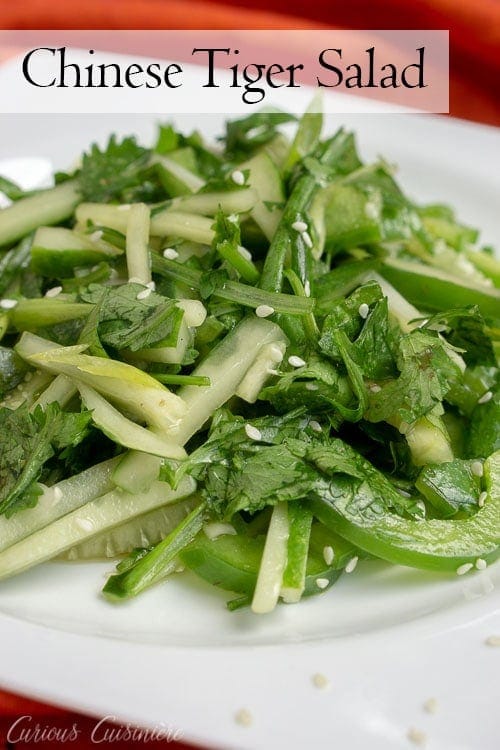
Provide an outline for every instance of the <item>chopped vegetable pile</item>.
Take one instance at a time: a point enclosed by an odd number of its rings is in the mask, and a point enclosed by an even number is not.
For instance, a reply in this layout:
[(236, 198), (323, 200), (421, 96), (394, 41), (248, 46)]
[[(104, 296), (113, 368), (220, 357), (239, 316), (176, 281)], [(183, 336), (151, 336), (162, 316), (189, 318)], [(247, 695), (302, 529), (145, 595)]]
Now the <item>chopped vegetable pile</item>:
[(418, 205), (403, 193), (386, 162), (362, 163), (353, 134), (343, 129), (322, 140), (322, 115), (307, 111), (290, 141), (280, 126), (295, 119), (285, 114), (260, 113), (229, 123), (218, 148), (206, 144), (198, 131), (185, 137), (169, 125), (162, 126), (154, 148), (141, 147), (133, 137), (92, 146), (73, 174), (57, 174), (55, 187), (30, 193), (0, 177), (0, 189), (12, 201), (0, 214), (0, 579), (49, 560), (120, 559), (103, 592), (111, 600), (127, 599), (185, 569), (230, 593), (229, 610), (249, 606), (258, 614), (272, 611), (280, 599), (288, 603), (323, 593), (361, 560), (379, 558), (390, 563), (461, 574), (492, 564), (500, 551), (500, 265), (489, 248), (479, 246), (477, 231), (458, 222), (452, 210), (442, 204)]

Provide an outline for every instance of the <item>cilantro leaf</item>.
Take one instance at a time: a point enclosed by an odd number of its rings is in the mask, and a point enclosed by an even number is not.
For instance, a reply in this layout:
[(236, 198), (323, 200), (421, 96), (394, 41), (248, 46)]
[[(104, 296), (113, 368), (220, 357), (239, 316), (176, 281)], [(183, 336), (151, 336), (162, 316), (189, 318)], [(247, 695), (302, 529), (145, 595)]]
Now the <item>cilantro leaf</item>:
[(83, 155), (79, 179), (80, 191), (84, 200), (96, 202), (153, 200), (156, 189), (153, 172), (148, 173), (147, 169), (150, 151), (138, 145), (134, 137), (127, 137), (120, 141), (113, 134), (103, 150), (97, 144), (93, 144), (88, 152)]
[(293, 115), (276, 110), (258, 112), (237, 120), (227, 121), (225, 134), (226, 153), (233, 158), (244, 158), (251, 151), (268, 143), (277, 133), (277, 126), (297, 119)]
[(57, 403), (50, 403), (45, 410), (38, 406), (31, 414), (26, 407), (21, 407), (14, 411), (7, 408), (0, 408), (0, 512), (9, 517), (22, 509), (36, 505), (41, 489), (37, 483), (46, 462), (59, 451), (70, 446), (75, 446), (83, 440), (87, 433), (91, 417), (90, 412), (72, 413), (64, 413)]
[[(184, 313), (177, 305), (175, 300), (168, 299), (154, 292), (144, 299), (137, 299), (138, 293), (143, 289), (142, 285), (128, 283), (114, 287), (109, 287), (93, 284), (79, 296), (84, 301), (98, 305), (97, 335), (99, 340), (103, 345), (118, 349), (127, 349), (134, 351), (158, 345), (167, 346), (176, 346), (179, 328)], [(90, 338), (89, 342), (98, 349), (98, 344), (92, 334), (92, 329), (87, 329), (86, 333)]]
[(457, 308), (438, 313), (427, 319), (422, 328), (427, 329), (438, 328), (453, 346), (463, 350), (463, 357), (467, 364), (496, 365), (496, 360), (491, 338), (486, 330), (486, 325), (477, 305), (461, 308)]

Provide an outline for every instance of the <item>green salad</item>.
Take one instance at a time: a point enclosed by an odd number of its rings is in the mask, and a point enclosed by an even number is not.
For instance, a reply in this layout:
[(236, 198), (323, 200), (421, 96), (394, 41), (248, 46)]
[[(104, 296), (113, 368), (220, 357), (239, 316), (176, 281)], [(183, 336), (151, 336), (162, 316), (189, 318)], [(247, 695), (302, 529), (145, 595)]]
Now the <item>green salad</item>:
[(459, 222), (448, 205), (415, 203), (400, 188), (388, 162), (363, 163), (353, 133), (341, 128), (333, 136), (322, 136), (322, 116), (310, 110), (292, 127), (295, 117), (267, 111), (229, 122), (218, 143), (209, 145), (199, 131), (185, 136), (170, 125), (161, 126), (153, 148), (112, 136), (106, 146), (91, 145), (72, 174), (56, 174), (54, 188), (28, 193), (1, 177), (0, 189), (11, 201), (0, 213), (0, 578), (7, 578), (50, 559), (83, 561), (115, 557), (119, 563), (102, 590), (110, 601), (127, 599), (185, 569), (227, 592), (230, 611), (249, 605), (256, 614), (324, 592), (361, 560), (381, 559), (390, 563), (461, 575), (490, 565), (500, 552), (500, 266), (491, 249), (478, 244), (478, 231)]

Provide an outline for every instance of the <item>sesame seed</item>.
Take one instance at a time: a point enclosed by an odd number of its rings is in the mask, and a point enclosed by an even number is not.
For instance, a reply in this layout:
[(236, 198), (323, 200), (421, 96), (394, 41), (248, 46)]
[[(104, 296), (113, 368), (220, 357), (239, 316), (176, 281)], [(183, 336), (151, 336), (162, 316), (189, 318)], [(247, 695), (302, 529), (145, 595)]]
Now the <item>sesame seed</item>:
[(426, 509), (424, 502), (422, 500), (418, 500), (416, 503), (416, 507), (425, 515)]
[(456, 569), (456, 574), (459, 576), (465, 575), (468, 572), (473, 568), (473, 564), (471, 563), (464, 563)]
[(305, 284), (304, 285), (304, 293), (306, 297), (310, 297), (311, 295), (311, 289), (309, 280), (306, 280)]
[(345, 573), (349, 573), (353, 572), (357, 565), (359, 559), (358, 556), (354, 556), (347, 564), (345, 567)]
[(256, 308), (255, 312), (258, 317), (263, 318), (267, 317), (271, 315), (275, 312), (274, 308), (268, 305), (260, 305)]
[[(397, 488), (398, 493), (402, 496), (408, 498), (410, 498), (412, 494), (400, 488)], [(425, 507), (424, 505), (424, 509), (425, 511)]]
[(364, 208), (364, 212), (367, 218), (375, 220), (379, 217), (379, 211), (377, 205), (373, 202), (367, 201)]
[(32, 372), (27, 372), (24, 378), (25, 383), (26, 382), (30, 382), (32, 380), (34, 373)]
[(205, 525), (203, 529), (206, 536), (211, 540), (215, 539), (220, 536), (225, 535), (236, 535), (236, 531), (234, 527), (228, 523), (224, 523), (214, 522)]
[(319, 589), (325, 589), (329, 584), (329, 580), (326, 578), (317, 578), (316, 581), (316, 585), (317, 585)]
[(326, 690), (330, 688), (331, 684), (328, 678), (324, 674), (320, 673), (315, 673), (311, 679), (314, 686), (315, 687), (321, 690)]
[(236, 170), (232, 172), (231, 177), (232, 181), (236, 184), (240, 186), (241, 186), (245, 184), (245, 177), (244, 173), (240, 170)]
[(493, 395), (492, 391), (487, 391), (485, 394), (478, 399), (477, 404), (484, 404), (488, 402), (492, 399)]
[(374, 384), (369, 387), (369, 389), (370, 391), (375, 394), (380, 392), (383, 389), (378, 384)]
[(6, 310), (14, 308), (18, 304), (18, 300), (8, 299), (4, 299), (0, 300), (0, 308)]
[(308, 226), (305, 222), (298, 220), (292, 224), (292, 229), (299, 233), (307, 232)]
[(312, 248), (313, 247), (313, 243), (311, 238), (308, 232), (306, 231), (305, 231), (301, 233), (301, 237), (304, 242), (304, 243), (308, 248)]
[(500, 647), (500, 636), (496, 635), (491, 635), (485, 639), (485, 644), (492, 647)]
[(369, 304), (363, 303), (359, 306), (358, 311), (359, 315), (362, 319), (366, 319), (368, 317), (370, 309), (368, 305)]
[(63, 495), (62, 491), (59, 486), (58, 488), (56, 485), (53, 490), (54, 499), (56, 500), (60, 500), (61, 499)]
[(155, 291), (156, 287), (155, 282), (153, 281), (151, 281), (146, 284), (146, 287), (152, 291)]
[(62, 286), (56, 286), (46, 291), (45, 296), (47, 298), (53, 298), (59, 295), (62, 291)]
[(323, 431), (322, 430), (320, 423), (315, 420), (311, 420), (309, 424), (312, 430), (319, 433)]
[(325, 546), (323, 550), (323, 557), (325, 561), (326, 564), (330, 566), (332, 564), (334, 557), (334, 551), (332, 547), (330, 546)]
[(480, 558), (478, 558), (475, 563), (475, 566), (477, 570), (485, 570), (487, 567), (487, 563), (484, 559)]
[(97, 242), (102, 239), (103, 235), (103, 231), (102, 230), (98, 230), (93, 232), (93, 233), (89, 235), (89, 239), (93, 242)]
[(136, 295), (136, 299), (138, 300), (142, 300), (148, 298), (152, 292), (152, 289), (148, 287), (141, 291)]
[(479, 507), (483, 507), (487, 498), (487, 493), (488, 492), (484, 491), (480, 493), (478, 500), (478, 505)]
[(410, 741), (415, 745), (424, 746), (427, 740), (426, 734), (422, 731), (413, 727), (408, 730), (407, 736)]
[(472, 462), (471, 466), (471, 470), (474, 475), (478, 477), (482, 477), (484, 472), (483, 465), (482, 461), (477, 460)]
[(241, 246), (238, 246), (237, 250), (238, 250), (239, 255), (245, 259), (245, 260), (252, 261), (252, 256), (250, 252), (245, 248)]
[(94, 529), (94, 525), (92, 521), (88, 519), (82, 518), (76, 520), (76, 525), (82, 530), (88, 532), (92, 531)]
[(174, 248), (170, 248), (170, 247), (163, 250), (163, 257), (170, 260), (174, 260), (178, 258), (179, 254)]
[(237, 711), (235, 715), (235, 722), (241, 726), (246, 727), (250, 726), (253, 722), (253, 717), (248, 709), (243, 708)]
[(255, 427), (250, 424), (247, 423), (245, 426), (245, 432), (248, 437), (253, 440), (259, 441), (262, 439), (262, 435), (260, 431)]
[(437, 713), (436, 712), (438, 707), (438, 703), (436, 699), (432, 697), (425, 701), (423, 705), (424, 710), (428, 713), (433, 714)]
[(306, 390), (311, 391), (317, 391), (319, 387), (316, 383), (311, 382), (307, 382), (305, 386)]
[(303, 359), (298, 356), (294, 355), (293, 355), (288, 358), (288, 362), (292, 367), (296, 367), (297, 368), (302, 367), (306, 365), (306, 363)]

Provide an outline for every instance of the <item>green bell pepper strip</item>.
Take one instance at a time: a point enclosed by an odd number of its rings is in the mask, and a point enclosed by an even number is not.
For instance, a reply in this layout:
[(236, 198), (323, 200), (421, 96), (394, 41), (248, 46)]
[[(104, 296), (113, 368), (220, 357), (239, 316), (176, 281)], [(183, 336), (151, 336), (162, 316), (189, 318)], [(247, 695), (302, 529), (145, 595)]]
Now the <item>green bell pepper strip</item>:
[(487, 497), (483, 508), (479, 508), (473, 517), (461, 520), (445, 520), (435, 519), (424, 521), (409, 520), (390, 512), (380, 516), (364, 513), (355, 497), (360, 488), (350, 483), (351, 492), (345, 490), (346, 486), (330, 484), (330, 491), (312, 500), (312, 510), (319, 520), (362, 549), (389, 562), (418, 568), (457, 572), (460, 566), (469, 563), (473, 565), (480, 558), (491, 564), (500, 554), (500, 450), (488, 458), (484, 464), (484, 480)]

